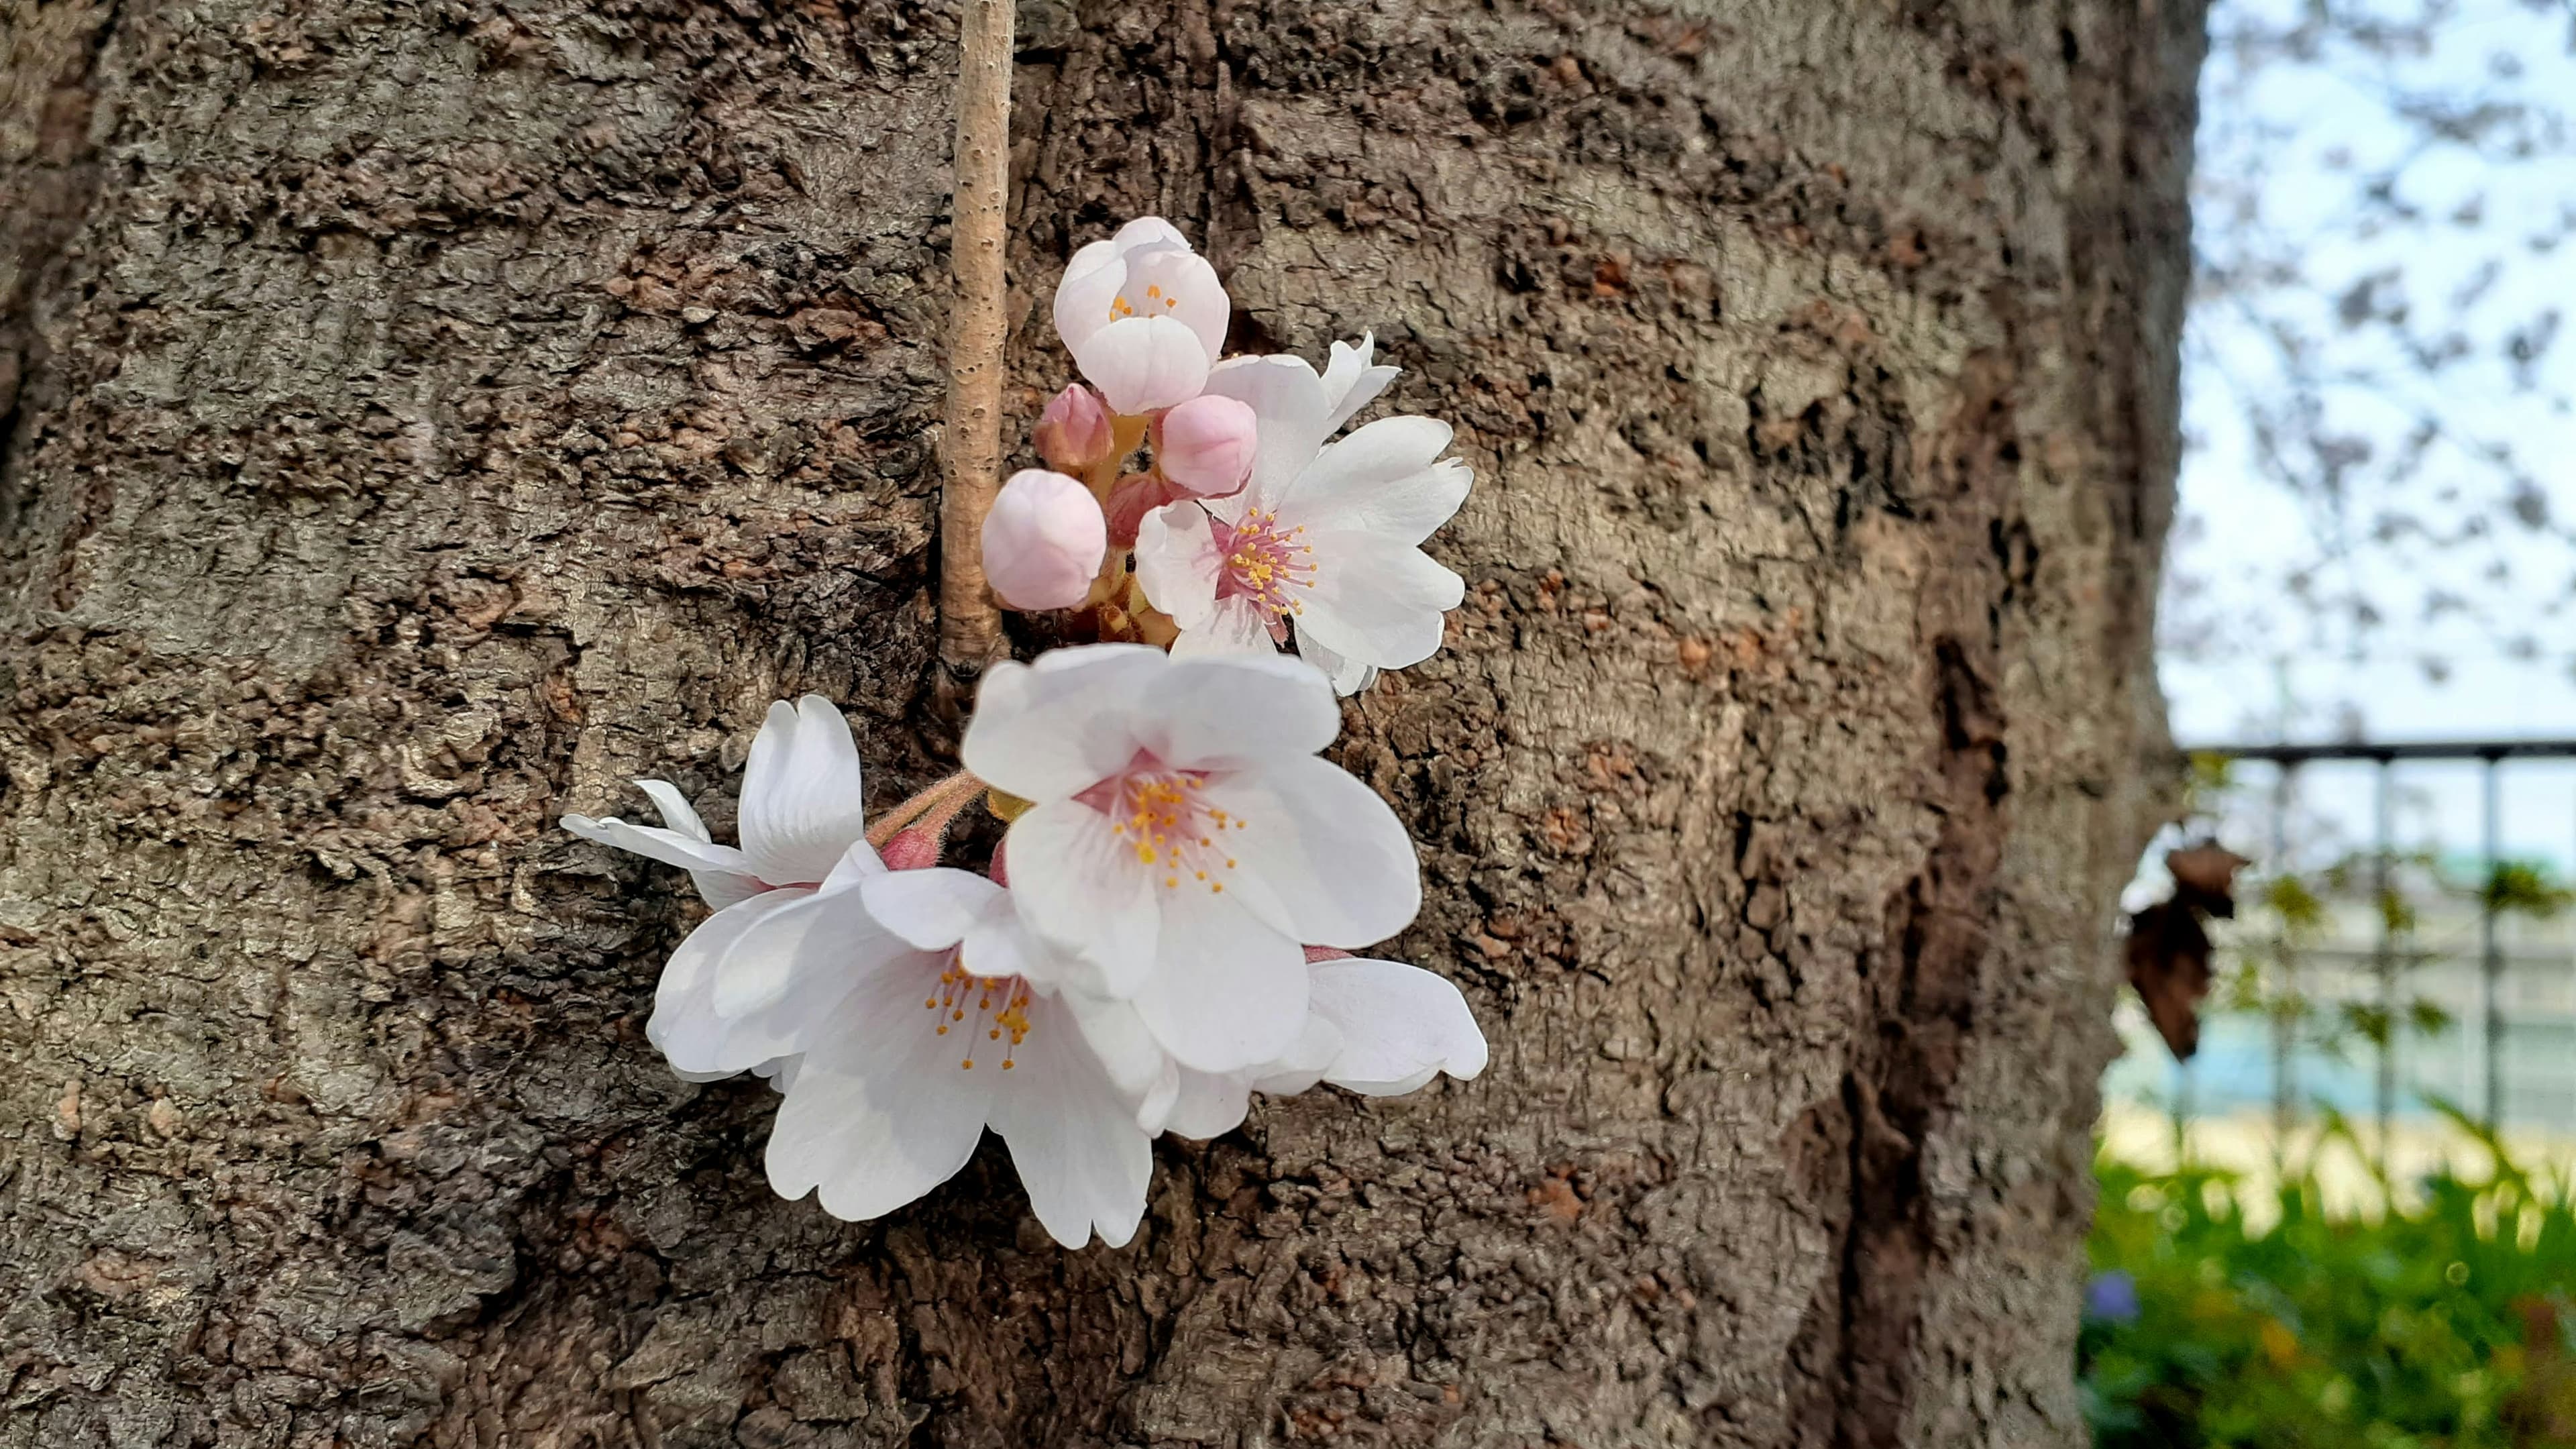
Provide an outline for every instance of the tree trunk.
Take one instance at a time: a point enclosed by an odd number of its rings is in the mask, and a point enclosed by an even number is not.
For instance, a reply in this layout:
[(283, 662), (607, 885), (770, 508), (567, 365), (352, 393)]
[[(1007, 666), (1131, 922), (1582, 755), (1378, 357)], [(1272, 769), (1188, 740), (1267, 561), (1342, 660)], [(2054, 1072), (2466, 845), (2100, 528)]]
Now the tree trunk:
[(678, 1083), (640, 1037), (658, 965), (699, 913), (680, 876), (569, 838), (559, 814), (638, 807), (627, 777), (657, 773), (724, 809), (765, 702), (811, 689), (849, 705), (881, 800), (930, 780), (954, 745), (931, 688), (953, 7), (894, 0), (361, 5), (335, 0), (0, 0), (0, 691), (0, 1446), (719, 1446), (2076, 1444), (2071, 1364), (2097, 1073), (2114, 1049), (2109, 921), (2160, 794), (2148, 636), (2171, 487), (2198, 0), (1597, 0), (1021, 0), (1013, 270), (1015, 452), (1044, 390), (1069, 377), (1043, 306), (1069, 249), (1149, 211), (1201, 238), (1236, 296), (1238, 347), (1306, 353), (1370, 328), (1405, 372), (1392, 404), (1457, 421), (1477, 492), (1431, 548), (1471, 583), (1445, 653), (1351, 703), (1340, 760), (1391, 798), (1422, 844), (1429, 904), (1391, 951), (1458, 981), (1494, 1043), (1487, 1075), (1380, 1102), (1319, 1089), (1210, 1144), (1163, 1142), (1146, 1226), (1128, 1249), (1058, 1250), (1031, 1220), (996, 1142), (950, 1186), (880, 1224), (845, 1225), (764, 1185), (765, 1087)]

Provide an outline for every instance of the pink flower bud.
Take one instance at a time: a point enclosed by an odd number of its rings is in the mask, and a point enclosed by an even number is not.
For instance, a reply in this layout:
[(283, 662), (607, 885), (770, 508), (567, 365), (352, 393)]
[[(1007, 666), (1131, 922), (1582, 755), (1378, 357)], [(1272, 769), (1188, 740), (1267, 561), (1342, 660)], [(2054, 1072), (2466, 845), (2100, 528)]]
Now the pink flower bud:
[(1106, 523), (1097, 502), (1079, 481), (1062, 473), (1033, 469), (1016, 472), (1001, 488), (982, 529), (984, 561), (990, 585), (1005, 604), (1020, 610), (1070, 609), (1084, 601), (1107, 553)]
[(1150, 474), (1129, 474), (1122, 477), (1110, 493), (1106, 509), (1109, 540), (1114, 546), (1125, 547), (1134, 546), (1144, 516), (1157, 508), (1190, 496), (1175, 488), (1164, 479)]
[(944, 830), (946, 822), (942, 820), (940, 829), (932, 830), (914, 826), (897, 833), (880, 851), (880, 856), (889, 871), (898, 871), (929, 868), (938, 865), (944, 842)]
[(1254, 409), (1237, 399), (1205, 393), (1172, 408), (1161, 416), (1155, 427), (1156, 458), (1162, 472), (1180, 490), (1199, 497), (1221, 497), (1241, 490), (1249, 474), (1254, 458), (1257, 425)]
[(1059, 392), (1046, 406), (1034, 431), (1035, 448), (1051, 470), (1079, 475), (1106, 459), (1114, 443), (1111, 415), (1096, 393), (1078, 382)]

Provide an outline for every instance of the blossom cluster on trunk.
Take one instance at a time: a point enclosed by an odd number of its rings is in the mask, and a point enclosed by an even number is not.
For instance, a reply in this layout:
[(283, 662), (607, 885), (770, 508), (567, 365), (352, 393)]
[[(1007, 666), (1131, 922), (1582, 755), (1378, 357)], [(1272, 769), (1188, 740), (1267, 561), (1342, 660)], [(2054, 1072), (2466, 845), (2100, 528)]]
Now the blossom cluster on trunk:
[[(1033, 438), (1051, 468), (1014, 475), (985, 523), (982, 540), (995, 592), (1015, 608), (1077, 610), (1085, 643), (987, 671), (960, 746), (964, 771), (868, 821), (857, 744), (840, 712), (818, 695), (772, 705), (750, 748), (737, 810), (738, 845), (721, 845), (669, 782), (639, 780), (662, 825), (568, 815), (572, 833), (686, 870), (710, 911), (663, 967), (647, 1038), (689, 1080), (757, 1073), (784, 1095), (765, 1152), (772, 1185), (846, 1219), (872, 1219), (918, 1198), (963, 1167), (988, 1126), (1005, 1142), (1039, 1222), (1062, 1244), (1127, 1243), (1143, 1218), (1156, 1134), (1211, 1138), (1243, 1120), (1251, 1092), (1296, 1093), (1321, 1083), (1383, 1096), (1482, 1071), (1487, 1048), (1459, 990), (1430, 970), (1353, 954), (1404, 930), (1422, 901), (1414, 843), (1383, 799), (1321, 756), (1341, 727), (1338, 698), (1433, 653), (1461, 582), (1418, 547), (1463, 501), (1470, 479), (1440, 422), (1395, 416), (1334, 436), (1396, 376), (1361, 343), (1335, 346), (1322, 374), (1296, 357), (1218, 357), (1230, 306), (1212, 268), (1165, 223), (1148, 217), (1075, 254), (1055, 301), (1058, 330), (1086, 379), (1050, 404)], [(971, 807), (1008, 821), (1002, 844), (981, 873), (944, 864), (951, 824)], [(1142, 473), (1123, 466), (1148, 441), (1155, 461)]]
[[(986, 568), (1003, 603), (1027, 611), (1074, 610), (1067, 626), (1080, 637), (1151, 642), (1184, 656), (1296, 651), (1347, 696), (1368, 687), (1381, 671), (1418, 665), (1440, 647), (1446, 613), (1463, 599), (1463, 581), (1420, 547), (1465, 502), (1473, 472), (1447, 453), (1453, 430), (1435, 419), (1397, 414), (1343, 431), (1401, 372), (1375, 361), (1374, 337), (1332, 344), (1323, 372), (1296, 355), (1218, 356), (1231, 305), (1214, 271), (1166, 221), (1144, 217), (1075, 254), (1054, 299), (1054, 323), (1084, 377), (1050, 402), (1034, 437), (1045, 466), (1009, 478), (982, 535)], [(1127, 470), (1144, 444), (1146, 466)]]

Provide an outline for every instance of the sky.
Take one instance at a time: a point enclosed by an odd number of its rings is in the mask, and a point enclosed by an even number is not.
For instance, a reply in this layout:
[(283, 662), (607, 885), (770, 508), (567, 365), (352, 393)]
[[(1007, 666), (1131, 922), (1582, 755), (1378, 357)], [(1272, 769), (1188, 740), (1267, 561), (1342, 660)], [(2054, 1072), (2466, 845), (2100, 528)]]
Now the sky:
[[(2311, 0), (2220, 0), (2203, 88), (2195, 246), (2201, 271), (2185, 340), (2185, 458), (2160, 639), (2160, 673), (2176, 738), (2187, 745), (2282, 740), (2576, 738), (2576, 339), (2560, 345), (2549, 318), (2576, 299), (2576, 151), (2561, 111), (2576, 111), (2576, 4), (2568, 0), (2432, 0), (2427, 42), (2375, 47), (2334, 39), (2292, 54), (2224, 41), (2232, 26), (2293, 20)], [(2503, 832), (2506, 852), (2576, 865), (2576, 763), (2505, 766)], [(2400, 836), (2417, 844), (2474, 849), (2481, 835), (2477, 767), (2422, 765), (2400, 771)], [(2314, 834), (2367, 837), (2368, 771), (2311, 770), (2301, 792)], [(2374, 0), (2387, 17), (2423, 15), (2427, 0)], [(2288, 427), (2301, 395), (2314, 399), (2310, 427)], [(2352, 625), (2355, 604), (2379, 615), (2375, 629)], [(2302, 603), (2291, 582), (2300, 576), (2325, 609)]]
[[(2216, 45), (2204, 79), (2195, 244), (2203, 266), (2185, 347), (2185, 458), (2162, 669), (2177, 737), (2187, 740), (2576, 736), (2576, 557), (2565, 525), (2576, 518), (2576, 343), (2517, 362), (2513, 342), (2576, 293), (2576, 156), (2558, 109), (2576, 107), (2576, 12), (2563, 0), (2456, 0), (2421, 54), (2382, 55), (2348, 43), (2251, 66), (2243, 49)], [(2261, 414), (2287, 408), (2294, 366), (2317, 378), (2323, 431), (2367, 451), (2327, 497), (2313, 451), (2285, 449), (2311, 486), (2294, 490), (2271, 475)], [(2301, 564), (2322, 593), (2367, 600), (2387, 622), (2368, 636), (2299, 605), (2283, 582)], [(2220, 0), (2212, 27), (2293, 16), (2306, 0)], [(2431, 370), (2408, 364), (2408, 346), (2457, 337), (2463, 355)], [(2429, 418), (2442, 430), (2411, 477), (2391, 466)], [(2442, 137), (2482, 107), (2497, 119), (2471, 144)], [(2502, 443), (2517, 454), (2521, 469), (2499, 466), (2481, 452)], [(2518, 523), (2518, 503), (2551, 519), (2545, 533)], [(2373, 208), (2364, 197), (2382, 179), (2391, 205)], [(2416, 13), (2422, 0), (2385, 0), (2388, 13)], [(2273, 285), (2219, 286), (2219, 281), (2270, 276)], [(2295, 362), (2278, 339), (2299, 337)], [(2426, 610), (2437, 593), (2459, 606)]]

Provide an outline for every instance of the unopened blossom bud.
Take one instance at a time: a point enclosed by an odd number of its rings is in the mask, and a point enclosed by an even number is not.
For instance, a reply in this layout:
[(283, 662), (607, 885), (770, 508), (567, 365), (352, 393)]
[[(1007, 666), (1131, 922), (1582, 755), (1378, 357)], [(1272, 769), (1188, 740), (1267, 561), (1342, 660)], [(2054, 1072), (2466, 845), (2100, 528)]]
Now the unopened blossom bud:
[(1182, 492), (1201, 497), (1222, 497), (1239, 491), (1247, 480), (1254, 460), (1257, 427), (1254, 409), (1231, 397), (1205, 394), (1175, 406), (1161, 416), (1155, 428), (1156, 460), (1164, 475)]
[(1119, 415), (1142, 416), (1198, 396), (1219, 356), (1232, 306), (1210, 263), (1193, 252), (1177, 230), (1157, 217), (1132, 221), (1114, 236), (1083, 247), (1069, 261), (1052, 309), (1058, 333), (1086, 378), (1102, 392), (1106, 405)]
[(1110, 493), (1106, 507), (1108, 536), (1112, 546), (1127, 547), (1136, 543), (1143, 518), (1155, 509), (1191, 496), (1172, 486), (1166, 479), (1150, 474), (1129, 474), (1122, 477)]
[(879, 852), (886, 869), (894, 871), (922, 869), (938, 866), (942, 851), (945, 821), (940, 829), (926, 829), (919, 826), (910, 827), (894, 835)]
[(1047, 404), (1033, 432), (1036, 449), (1051, 470), (1079, 476), (1107, 458), (1114, 444), (1111, 416), (1097, 394), (1078, 382), (1065, 388)]
[(1015, 473), (1000, 490), (981, 530), (985, 569), (994, 591), (1008, 606), (1025, 611), (1076, 607), (1085, 599), (1107, 550), (1107, 527), (1098, 503), (1079, 481), (1062, 473), (1030, 469)]

